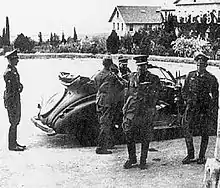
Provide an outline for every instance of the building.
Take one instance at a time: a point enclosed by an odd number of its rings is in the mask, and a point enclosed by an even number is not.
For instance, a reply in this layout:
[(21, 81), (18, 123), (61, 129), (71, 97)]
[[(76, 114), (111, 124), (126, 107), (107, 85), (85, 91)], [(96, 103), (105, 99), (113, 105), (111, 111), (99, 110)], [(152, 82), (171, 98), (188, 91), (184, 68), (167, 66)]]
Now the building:
[(141, 28), (153, 28), (160, 27), (163, 20), (162, 14), (160, 12), (160, 6), (116, 6), (109, 20), (110, 23), (112, 23), (112, 29), (116, 31), (119, 37), (123, 36), (128, 33), (132, 35)]
[(219, 21), (220, 19), (220, 0), (177, 0), (174, 2), (175, 6), (175, 14), (177, 17), (179, 22), (184, 21), (182, 22), (187, 22), (187, 21), (190, 17), (192, 23), (193, 22), (195, 21), (195, 17), (198, 21), (199, 22), (201, 22), (201, 18), (205, 15), (207, 16), (207, 23), (209, 23), (212, 21), (215, 23)]

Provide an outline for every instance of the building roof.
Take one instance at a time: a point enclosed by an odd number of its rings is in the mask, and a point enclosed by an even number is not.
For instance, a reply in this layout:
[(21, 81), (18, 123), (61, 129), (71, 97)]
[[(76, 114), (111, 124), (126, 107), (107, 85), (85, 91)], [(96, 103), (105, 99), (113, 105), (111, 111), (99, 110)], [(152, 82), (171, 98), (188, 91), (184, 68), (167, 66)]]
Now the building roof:
[(157, 10), (160, 10), (161, 7), (159, 6), (116, 6), (109, 20), (110, 23), (117, 11), (120, 13), (125, 23), (137, 23), (135, 24), (141, 23), (139, 24), (148, 23), (161, 23), (162, 21), (161, 13)]
[(203, 5), (208, 4), (219, 4), (220, 2), (220, 0), (175, 0), (174, 4), (178, 5), (182, 4), (180, 5), (184, 4), (182, 5), (186, 4), (189, 5), (190, 4), (194, 5), (195, 4), (205, 4)]

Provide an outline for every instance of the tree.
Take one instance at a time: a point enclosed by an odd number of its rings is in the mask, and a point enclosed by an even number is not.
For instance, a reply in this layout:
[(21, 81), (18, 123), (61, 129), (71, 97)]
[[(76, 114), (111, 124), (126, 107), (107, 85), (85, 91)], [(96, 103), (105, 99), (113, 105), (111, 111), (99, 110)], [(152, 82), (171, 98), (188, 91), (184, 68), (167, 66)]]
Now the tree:
[(62, 36), (61, 43), (66, 44), (67, 41), (66, 40), (63, 32), (62, 31)]
[(106, 41), (107, 51), (112, 54), (114, 54), (118, 53), (118, 51), (120, 43), (119, 38), (115, 30), (112, 30), (111, 34), (110, 35), (107, 39)]
[(42, 33), (40, 31), (38, 35), (39, 39), (39, 45), (41, 45), (43, 41), (42, 38)]
[(35, 44), (34, 41), (30, 38), (26, 36), (25, 37), (23, 33), (19, 34), (21, 35), (18, 35), (14, 42), (14, 47), (18, 49), (19, 49), (20, 52), (32, 52), (30, 51), (34, 48)]
[(8, 45), (9, 47), (10, 43), (10, 33), (9, 24), (9, 20), (7, 16), (6, 19), (6, 25), (5, 38), (5, 45)]
[(5, 28), (3, 28), (2, 35), (3, 46), (4, 45), (6, 45), (6, 37)]
[(77, 40), (77, 35), (75, 27), (74, 28), (74, 36), (73, 37), (75, 43)]
[(50, 42), (52, 45), (53, 41), (53, 34), (51, 32), (50, 37)]

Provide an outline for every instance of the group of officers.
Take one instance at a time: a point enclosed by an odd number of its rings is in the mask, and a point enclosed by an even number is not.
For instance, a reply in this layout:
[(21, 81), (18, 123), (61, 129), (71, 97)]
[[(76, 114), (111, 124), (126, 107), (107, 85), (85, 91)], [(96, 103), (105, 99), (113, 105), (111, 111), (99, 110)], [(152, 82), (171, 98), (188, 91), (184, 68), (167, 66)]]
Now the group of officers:
[[(120, 56), (119, 61), (119, 68), (113, 62), (112, 58), (108, 57), (103, 59), (103, 69), (96, 74), (92, 80), (98, 89), (96, 100), (96, 107), (100, 126), (100, 130), (96, 152), (98, 154), (111, 154), (110, 148), (114, 145), (112, 142), (112, 135), (111, 131), (119, 112), (116, 109), (122, 95), (124, 99), (123, 109), (123, 120), (122, 127), (125, 134), (127, 143), (128, 159), (124, 164), (125, 169), (132, 168), (137, 162), (135, 138), (136, 133), (138, 132), (141, 143), (140, 169), (146, 169), (146, 161), (148, 153), (150, 141), (152, 140), (154, 127), (153, 122), (156, 112), (156, 106), (159, 99), (159, 94), (162, 88), (159, 77), (151, 73), (148, 69), (148, 56), (142, 55), (133, 58), (136, 62), (137, 68), (137, 72), (131, 72), (127, 65), (129, 60)], [(182, 120), (182, 124), (187, 148), (187, 155), (181, 163), (188, 164), (195, 161), (199, 164), (205, 164), (205, 155), (208, 143), (209, 135), (209, 131), (212, 124), (217, 122), (219, 89), (218, 82), (215, 76), (206, 70), (209, 57), (201, 52), (196, 52), (194, 56), (194, 60), (197, 66), (196, 70), (189, 73), (186, 78), (182, 91), (182, 95), (184, 99), (186, 106), (185, 112)], [(20, 93), (22, 92), (23, 86), (20, 82), (19, 74), (16, 68), (19, 59), (16, 50), (4, 54), (8, 61), (8, 65), (4, 74), (4, 79), (6, 84), (6, 88), (4, 92), (4, 103), (7, 110), (10, 124), (8, 139), (8, 149), (14, 151), (23, 151), (26, 147), (17, 143), (17, 127), (20, 121), (21, 113)], [(195, 118), (199, 119), (199, 127), (202, 136), (200, 148), (199, 157), (195, 159), (193, 140), (193, 127), (195, 123)]]
[[(124, 164), (124, 168), (127, 169), (132, 168), (137, 162), (135, 136), (138, 130), (141, 146), (141, 151), (139, 167), (141, 169), (146, 169), (146, 161), (148, 153), (150, 141), (152, 140), (154, 127), (153, 123), (156, 113), (156, 106), (159, 99), (159, 95), (162, 88), (159, 77), (151, 73), (148, 69), (148, 56), (144, 55), (133, 57), (136, 62), (137, 68), (137, 72), (131, 72), (127, 65), (129, 60), (125, 58), (119, 58), (119, 72), (122, 74), (120, 78), (117, 73), (112, 67), (116, 67), (111, 58), (103, 58), (103, 64), (104, 68), (93, 78), (94, 82), (98, 89), (96, 103), (100, 127), (100, 133), (98, 139), (98, 145), (96, 149), (96, 154), (110, 154), (113, 152), (109, 150), (112, 146), (111, 129), (114, 124), (115, 115), (118, 114), (116, 106), (119, 101), (121, 91), (124, 95), (123, 116), (123, 120), (122, 127), (126, 137), (128, 154), (128, 159)], [(196, 161), (199, 164), (204, 164), (206, 160), (205, 155), (208, 144), (209, 137), (209, 133), (213, 126), (217, 126), (218, 102), (219, 93), (218, 84), (216, 77), (206, 70), (209, 57), (202, 52), (196, 52), (194, 55), (194, 60), (197, 66), (196, 70), (189, 73), (186, 78), (182, 91), (182, 95), (186, 105), (185, 112), (182, 119), (182, 125), (187, 148), (187, 155), (182, 161), (183, 164), (188, 164)], [(201, 140), (199, 156), (195, 159), (193, 140), (193, 131), (195, 124), (199, 124), (200, 134), (202, 138)]]

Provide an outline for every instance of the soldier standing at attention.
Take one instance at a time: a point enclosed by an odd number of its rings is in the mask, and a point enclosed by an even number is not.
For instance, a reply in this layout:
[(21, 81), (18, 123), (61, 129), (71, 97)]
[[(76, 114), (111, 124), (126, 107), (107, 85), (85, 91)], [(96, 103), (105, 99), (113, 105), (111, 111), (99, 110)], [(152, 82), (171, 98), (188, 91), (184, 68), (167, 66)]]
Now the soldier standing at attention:
[(127, 67), (128, 61), (128, 59), (126, 58), (121, 58), (117, 61), (119, 61), (119, 70), (121, 74), (121, 77), (126, 80), (128, 80), (128, 76), (131, 72), (131, 70)]
[(111, 154), (112, 152), (107, 150), (112, 144), (112, 129), (114, 118), (115, 112), (115, 108), (117, 104), (117, 99), (118, 93), (122, 91), (124, 87), (123, 84), (117, 77), (110, 69), (113, 64), (113, 62), (111, 58), (104, 58), (103, 60), (103, 64), (104, 68), (94, 77), (94, 82), (98, 90), (96, 98), (96, 110), (97, 110), (100, 127), (100, 131), (98, 139), (98, 145), (96, 149), (96, 153), (99, 154)]
[(5, 108), (7, 109), (10, 125), (8, 136), (8, 146), (9, 150), (18, 151), (23, 151), (26, 147), (27, 146), (22, 146), (17, 143), (17, 127), (20, 121), (21, 115), (21, 111), (20, 94), (23, 90), (23, 86), (20, 82), (20, 77), (18, 72), (16, 68), (16, 66), (19, 61), (17, 53), (17, 50), (12, 50), (14, 51), (8, 52), (5, 55), (9, 63), (4, 74), (4, 79), (6, 84), (6, 88), (4, 92), (4, 100)]
[(208, 144), (209, 136), (209, 132), (213, 127), (213, 125), (217, 126), (216, 121), (217, 123), (218, 109), (218, 102), (219, 92), (218, 88), (219, 86), (216, 77), (207, 71), (206, 68), (208, 64), (207, 62), (209, 58), (208, 56), (201, 52), (196, 52), (194, 55), (194, 60), (197, 65), (197, 70), (189, 72), (186, 78), (185, 83), (183, 87), (182, 93), (183, 97), (186, 102), (186, 108), (185, 113), (183, 119), (183, 127), (187, 149), (187, 156), (183, 159), (182, 164), (188, 164), (194, 161), (194, 156), (193, 133), (193, 129), (196, 124), (194, 123), (199, 123), (199, 129), (201, 133), (201, 140), (199, 156), (195, 161), (199, 164), (203, 164), (206, 162), (205, 155)]
[(149, 72), (147, 69), (148, 62), (147, 61), (148, 56), (139, 56), (134, 58), (138, 67), (138, 71), (130, 74), (128, 82), (128, 89), (126, 102), (123, 108), (123, 124), (122, 124), (124, 132), (126, 136), (128, 153), (128, 160), (125, 162), (124, 167), (126, 169), (132, 168), (133, 165), (137, 163), (136, 152), (135, 139), (135, 135), (136, 131), (139, 131), (141, 142), (141, 147), (140, 166), (139, 164), (140, 169), (146, 169), (146, 161), (150, 142), (152, 138), (153, 134), (153, 119), (156, 112), (156, 104), (158, 99), (159, 91), (161, 87), (159, 77)]

